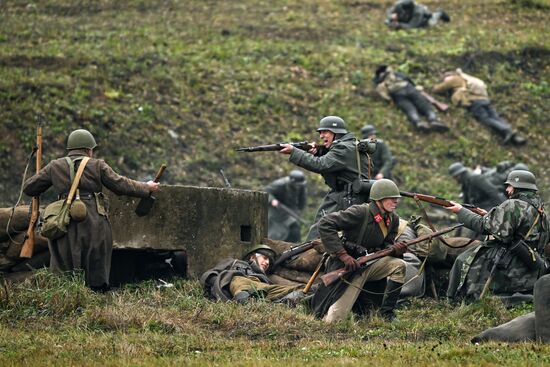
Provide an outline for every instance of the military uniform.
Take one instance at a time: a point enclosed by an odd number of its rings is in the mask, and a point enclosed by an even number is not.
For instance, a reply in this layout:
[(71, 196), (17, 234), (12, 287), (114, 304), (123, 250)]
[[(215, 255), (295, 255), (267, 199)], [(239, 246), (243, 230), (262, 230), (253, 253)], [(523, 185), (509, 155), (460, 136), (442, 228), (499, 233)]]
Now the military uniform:
[[(442, 132), (448, 130), (446, 126), (440, 122), (436, 113), (432, 105), (416, 88), (412, 80), (403, 74), (398, 72), (394, 72), (390, 66), (380, 66), (375, 73), (374, 81), (377, 93), (383, 98), (389, 101), (392, 100), (405, 114), (412, 126), (422, 131), (434, 130)], [(424, 116), (428, 122), (422, 121), (420, 116)]]
[(526, 143), (525, 139), (514, 132), (510, 124), (505, 120), (499, 116), (489, 99), (485, 83), (479, 79), (471, 76), (457, 69), (457, 71), (445, 77), (444, 81), (436, 85), (433, 89), (435, 93), (444, 93), (448, 91), (452, 93), (451, 100), (454, 105), (465, 107), (472, 116), (479, 122), (499, 134), (502, 138), (503, 143), (511, 142), (520, 145)]
[[(413, 0), (400, 0), (391, 8), (387, 12), (387, 17), (386, 24), (391, 27), (396, 28), (401, 28), (405, 29), (426, 27), (435, 25), (440, 19), (447, 22), (450, 20), (449, 16), (443, 11), (430, 12), (426, 6), (420, 4), (416, 4)], [(397, 20), (395, 23), (391, 18), (392, 14), (397, 14)]]
[(488, 277), (497, 253), (503, 248), (508, 249), (500, 259), (495, 272), (493, 281), (490, 288), (493, 293), (499, 295), (510, 295), (517, 292), (524, 293), (532, 293), (535, 281), (542, 275), (540, 269), (530, 269), (510, 248), (525, 236), (533, 228), (525, 241), (530, 248), (542, 255), (542, 247), (547, 243), (550, 236), (550, 225), (545, 215), (541, 216), (535, 226), (533, 226), (538, 215), (538, 211), (542, 206), (542, 199), (533, 191), (520, 191), (482, 217), (464, 208), (458, 212), (458, 220), (476, 232), (493, 235), (495, 239), (484, 242), (481, 246), (467, 250), (458, 257), (452, 269), (447, 296), (451, 298), (478, 298)]
[(392, 179), (392, 175), (391, 171), (393, 167), (394, 163), (394, 159), (390, 149), (386, 143), (380, 139), (376, 139), (376, 148), (375, 152), (371, 156), (372, 167), (371, 174), (374, 178), (378, 173), (382, 173), (384, 178)]
[(278, 301), (282, 299), (286, 296), (302, 287), (301, 285), (293, 286), (286, 286), (273, 284), (259, 266), (255, 262), (235, 259), (226, 259), (221, 261), (213, 268), (207, 271), (201, 276), (200, 281), (205, 291), (206, 295), (213, 299), (225, 301), (233, 300), (235, 296), (244, 292), (255, 297), (262, 297), (271, 301)]
[[(319, 226), (319, 232), (327, 253), (335, 254), (345, 249), (353, 257), (361, 256), (359, 245), (371, 252), (391, 246), (397, 234), (399, 222), (398, 215), (391, 213), (383, 215), (375, 202), (352, 206), (346, 210), (329, 214), (321, 219)], [(365, 287), (365, 282), (384, 281), (386, 278), (403, 285), (405, 274), (405, 265), (404, 260), (389, 256), (377, 260), (361, 271), (361, 274), (355, 273), (350, 274), (345, 278), (355, 286), (350, 286), (342, 281), (338, 281), (327, 287), (321, 284), (311, 301), (311, 308), (317, 317), (324, 317), (324, 321), (331, 322), (341, 320), (352, 310), (360, 312), (370, 295), (357, 289)], [(337, 256), (331, 256), (327, 263), (325, 272), (330, 272), (344, 267), (344, 263)], [(338, 231), (343, 231), (344, 241), (338, 235)]]
[[(306, 204), (307, 195), (305, 182), (301, 183), (296, 183), (288, 176), (276, 180), (266, 186), (265, 190), (269, 195), (269, 203), (275, 199), (299, 215), (300, 215)], [(281, 240), (289, 242), (300, 242), (300, 224), (298, 220), (288, 214), (282, 209), (269, 205), (268, 210), (268, 238), (275, 240)]]
[[(351, 183), (359, 177), (357, 158), (356, 139), (353, 134), (347, 133), (340, 138), (334, 141), (332, 145), (328, 150), (321, 148), (315, 156), (305, 151), (298, 149), (293, 149), (288, 160), (293, 163), (309, 171), (321, 174), (330, 190), (326, 195), (317, 211), (313, 224), (307, 236), (306, 241), (318, 238), (317, 224), (321, 217), (329, 213), (344, 209), (353, 204), (365, 202), (368, 198), (359, 194), (353, 195)], [(368, 158), (363, 154), (359, 154), (360, 165), (361, 169), (361, 176), (364, 180), (368, 180)]]
[[(109, 165), (102, 160), (91, 158), (85, 168), (79, 184), (80, 198), (86, 205), (87, 217), (81, 222), (71, 221), (66, 235), (56, 240), (50, 242), (49, 246), (51, 255), (50, 268), (55, 271), (67, 271), (81, 269), (85, 271), (85, 281), (88, 286), (99, 289), (108, 287), (111, 262), (112, 246), (112, 237), (111, 228), (107, 215), (102, 190), (104, 186), (118, 195), (126, 195), (138, 197), (147, 197), (150, 193), (147, 184), (129, 179), (115, 173)], [(52, 161), (25, 182), (23, 191), (30, 196), (38, 196), (52, 186), (60, 196), (67, 196), (71, 185), (70, 168), (65, 158), (60, 158)], [(73, 161), (77, 160), (76, 171), (81, 158), (86, 155), (86, 151), (77, 149), (69, 151), (68, 155)]]

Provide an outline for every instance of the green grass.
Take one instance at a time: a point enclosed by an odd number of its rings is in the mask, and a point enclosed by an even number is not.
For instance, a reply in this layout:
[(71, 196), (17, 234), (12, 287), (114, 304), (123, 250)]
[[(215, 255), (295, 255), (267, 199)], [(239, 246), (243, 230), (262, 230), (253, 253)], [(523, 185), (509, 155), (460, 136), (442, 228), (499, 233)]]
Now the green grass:
[(159, 289), (150, 281), (128, 286), (106, 294), (96, 294), (86, 288), (79, 277), (64, 278), (41, 271), (24, 283), (10, 286), (2, 292), (0, 302), (0, 365), (19, 365), (187, 365), (342, 365), (367, 362), (383, 366), (409, 364), (434, 365), (543, 365), (550, 362), (550, 346), (527, 343), (504, 345), (493, 343), (473, 345), (468, 342), (477, 332), (532, 310), (531, 306), (507, 310), (497, 301), (489, 299), (483, 302), (454, 307), (445, 302), (428, 299), (415, 300), (398, 310), (398, 321), (389, 324), (375, 314), (363, 319), (350, 318), (339, 324), (327, 325), (307, 314), (303, 306), (293, 309), (259, 300), (245, 305), (213, 302), (204, 298), (198, 281), (175, 280), (175, 287)]

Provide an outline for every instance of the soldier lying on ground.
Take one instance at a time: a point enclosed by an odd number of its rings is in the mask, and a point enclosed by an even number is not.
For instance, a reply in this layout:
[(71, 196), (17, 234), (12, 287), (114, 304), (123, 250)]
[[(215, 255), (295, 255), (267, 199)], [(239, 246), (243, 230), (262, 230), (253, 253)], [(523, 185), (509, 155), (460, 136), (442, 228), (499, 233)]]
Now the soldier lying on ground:
[[(446, 132), (449, 128), (440, 121), (433, 107), (426, 97), (425, 98), (415, 86), (414, 82), (407, 76), (399, 72), (395, 72), (391, 66), (383, 65), (376, 69), (373, 81), (376, 86), (376, 90), (379, 95), (386, 100), (392, 101), (404, 112), (412, 126), (418, 130), (424, 132), (432, 131), (441, 132)], [(427, 118), (427, 122), (421, 119), (421, 117)]]
[(273, 261), (275, 253), (268, 245), (258, 245), (250, 251), (246, 253), (242, 260), (236, 259), (225, 259), (220, 262), (213, 268), (207, 271), (201, 276), (200, 281), (208, 297), (213, 299), (227, 301), (232, 300), (243, 303), (253, 298), (260, 298), (275, 302), (280, 302), (294, 305), (302, 299), (304, 295), (302, 285), (290, 286), (277, 285), (272, 283), (266, 274)]
[(458, 215), (458, 220), (476, 232), (493, 235), (493, 239), (486, 241), (480, 246), (466, 251), (458, 257), (451, 271), (447, 296), (452, 299), (479, 299), (484, 289), (503, 297), (504, 301), (514, 302), (515, 299), (525, 299), (519, 295), (516, 298), (515, 293), (531, 295), (535, 281), (548, 271), (548, 262), (544, 250), (550, 238), (550, 223), (543, 208), (543, 203), (537, 192), (535, 175), (527, 171), (513, 171), (508, 175), (506, 190), (510, 198), (483, 216), (473, 213), (456, 203), (451, 207), (447, 208)]
[(489, 99), (485, 83), (481, 80), (465, 73), (460, 68), (455, 71), (447, 72), (443, 74), (443, 81), (432, 88), (435, 93), (445, 93), (449, 91), (452, 95), (452, 103), (457, 106), (465, 107), (472, 116), (479, 122), (494, 131), (501, 136), (503, 144), (511, 143), (517, 145), (522, 145), (526, 143), (526, 139), (520, 136), (517, 132), (512, 129), (511, 125), (498, 114)]
[(387, 18), (385, 22), (388, 26), (394, 29), (406, 29), (433, 26), (440, 20), (445, 22), (449, 22), (450, 18), (448, 14), (441, 10), (431, 13), (425, 5), (417, 4), (412, 0), (399, 0), (387, 12)]

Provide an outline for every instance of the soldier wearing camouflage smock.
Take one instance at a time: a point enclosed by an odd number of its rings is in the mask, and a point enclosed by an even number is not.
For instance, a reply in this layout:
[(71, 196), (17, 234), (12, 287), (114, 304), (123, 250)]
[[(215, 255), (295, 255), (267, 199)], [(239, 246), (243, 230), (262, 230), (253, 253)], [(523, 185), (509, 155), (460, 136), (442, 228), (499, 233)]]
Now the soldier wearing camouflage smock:
[(289, 209), (295, 214), (299, 216), (306, 205), (307, 194), (306, 187), (307, 182), (304, 173), (299, 170), (292, 170), (288, 176), (275, 180), (263, 189), (269, 194), (268, 199), (269, 203), (268, 212), (268, 238), (275, 240), (279, 240), (296, 243), (300, 241), (300, 223), (299, 219), (288, 212)]
[(353, 182), (359, 180), (368, 180), (368, 160), (366, 155), (358, 152), (356, 137), (347, 131), (345, 122), (342, 118), (335, 116), (327, 116), (320, 120), (320, 126), (317, 130), (324, 144), (320, 147), (314, 142), (314, 148), (308, 152), (295, 148), (289, 144), (282, 144), (281, 154), (290, 154), (289, 161), (309, 171), (321, 174), (330, 189), (317, 211), (313, 224), (310, 228), (306, 241), (314, 239), (319, 237), (317, 226), (320, 219), (326, 214), (345, 209), (351, 205), (365, 202), (368, 198), (368, 193), (354, 192), (353, 187)]
[(375, 180), (383, 178), (392, 179), (392, 175), (391, 171), (395, 163), (395, 160), (388, 145), (382, 140), (377, 138), (375, 126), (371, 125), (364, 125), (361, 129), (362, 139), (376, 139), (376, 150), (370, 155), (371, 159), (371, 174)]
[[(102, 190), (105, 187), (118, 195), (126, 195), (138, 197), (148, 197), (152, 191), (157, 190), (159, 184), (152, 181), (146, 183), (132, 180), (117, 174), (105, 161), (92, 158), (94, 149), (97, 145), (93, 135), (87, 130), (80, 129), (72, 132), (69, 136), (67, 142), (68, 155), (76, 171), (83, 157), (91, 157), (86, 165), (78, 187), (80, 200), (85, 204), (87, 214), (84, 220), (78, 222), (72, 219), (69, 224), (67, 234), (49, 243), (50, 255), (50, 268), (54, 271), (65, 271), (80, 270), (84, 271), (86, 285), (95, 290), (104, 291), (109, 288), (109, 280), (113, 240)], [(38, 196), (52, 186), (61, 197), (66, 197), (71, 186), (71, 177), (69, 164), (65, 158), (60, 158), (52, 161), (25, 182), (23, 190), (28, 196)]]
[[(323, 317), (324, 321), (330, 323), (343, 320), (352, 310), (361, 313), (365, 312), (371, 302), (376, 303), (371, 294), (363, 291), (369, 284), (383, 282), (383, 299), (379, 305), (382, 316), (389, 320), (394, 319), (394, 310), (405, 279), (406, 265), (402, 258), (407, 246), (401, 243), (393, 244), (398, 232), (399, 218), (395, 212), (400, 195), (399, 190), (393, 181), (383, 178), (374, 183), (371, 190), (371, 202), (367, 204), (355, 205), (345, 210), (329, 214), (321, 219), (319, 227), (322, 242), (327, 252), (331, 254), (326, 267), (326, 273), (345, 267), (351, 273), (345, 276), (345, 280), (336, 281), (328, 287), (321, 285), (311, 300), (310, 306), (317, 317)], [(356, 258), (385, 248), (391, 248), (394, 254), (376, 260), (360, 270)]]
[(493, 280), (487, 286), (492, 293), (501, 296), (509, 296), (515, 293), (532, 294), (534, 282), (548, 271), (544, 250), (550, 238), (550, 224), (543, 209), (543, 203), (538, 194), (534, 175), (527, 171), (516, 170), (510, 173), (506, 182), (509, 199), (482, 216), (472, 212), (455, 203), (449, 209), (458, 215), (458, 220), (476, 232), (491, 235), (495, 238), (484, 242), (481, 246), (466, 251), (457, 258), (451, 272), (447, 296), (454, 299), (468, 298), (477, 300), (493, 270)]

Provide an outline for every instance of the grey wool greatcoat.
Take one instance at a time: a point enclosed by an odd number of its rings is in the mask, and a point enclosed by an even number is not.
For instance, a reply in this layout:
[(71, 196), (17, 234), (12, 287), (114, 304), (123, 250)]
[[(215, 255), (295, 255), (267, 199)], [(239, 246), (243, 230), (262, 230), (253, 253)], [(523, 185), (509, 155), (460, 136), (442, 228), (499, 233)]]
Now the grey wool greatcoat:
[[(81, 222), (70, 221), (67, 235), (56, 240), (50, 241), (50, 268), (55, 271), (67, 271), (79, 269), (84, 270), (86, 284), (93, 288), (106, 288), (109, 283), (112, 247), (112, 237), (111, 228), (102, 198), (98, 193), (105, 187), (118, 195), (126, 195), (138, 197), (147, 197), (150, 192), (146, 183), (132, 180), (118, 174), (103, 160), (91, 158), (85, 168), (79, 186), (81, 197), (87, 208), (87, 217)], [(30, 196), (38, 196), (52, 186), (59, 195), (67, 195), (71, 185), (69, 164), (64, 157), (52, 161), (24, 183), (24, 193)], [(85, 156), (85, 150), (71, 150), (68, 155), (73, 160)], [(75, 173), (80, 163), (79, 159), (75, 165)]]

